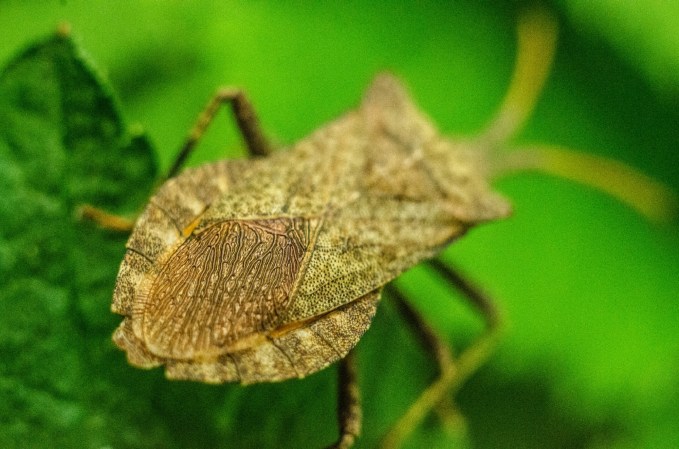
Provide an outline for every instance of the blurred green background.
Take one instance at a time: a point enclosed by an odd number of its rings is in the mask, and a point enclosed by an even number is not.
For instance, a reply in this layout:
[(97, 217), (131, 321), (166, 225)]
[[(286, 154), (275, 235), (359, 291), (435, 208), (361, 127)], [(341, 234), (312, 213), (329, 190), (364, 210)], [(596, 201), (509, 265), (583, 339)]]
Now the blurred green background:
[[(615, 200), (585, 187), (539, 175), (523, 175), (501, 181), (496, 188), (511, 198), (517, 211), (511, 219), (479, 228), (444, 253), (496, 298), (510, 325), (493, 360), (466, 384), (456, 399), (466, 424), (447, 431), (434, 416), (424, 422), (405, 447), (624, 448), (670, 448), (679, 446), (679, 235), (677, 223), (651, 224)], [(128, 124), (142, 124), (155, 145), (161, 167), (166, 168), (200, 110), (219, 85), (237, 85), (247, 90), (269, 135), (281, 146), (292, 143), (359, 102), (362, 91), (377, 71), (388, 69), (403, 77), (419, 104), (449, 135), (480, 131), (505, 93), (514, 62), (516, 13), (524, 4), (510, 1), (342, 2), (99, 1), (5, 1), (0, 1), (0, 60), (3, 64), (33, 41), (52, 32), (60, 22), (70, 22), (75, 38), (113, 86)], [(558, 144), (614, 158), (638, 168), (679, 191), (679, 4), (646, 0), (634, 2), (562, 0), (546, 3), (560, 20), (560, 39), (553, 71), (537, 109), (517, 141)], [(126, 367), (123, 354), (106, 346), (110, 359), (62, 382), (80, 385), (116, 383), (115, 398), (81, 400), (45, 389), (11, 416), (0, 416), (0, 437), (21, 447), (49, 447), (51, 432), (71, 435), (63, 444), (74, 447), (319, 447), (335, 439), (335, 367), (304, 380), (243, 388), (233, 385), (219, 387), (165, 382), (159, 370), (145, 372)], [(357, 447), (371, 447), (433, 377), (434, 368), (387, 300), (358, 350), (365, 409), (364, 434)], [(450, 289), (419, 267), (400, 278), (415, 304), (456, 347), (470, 341), (480, 328), (479, 320)], [(205, 139), (191, 164), (242, 154), (235, 130), (225, 114)], [(20, 443), (10, 437), (20, 427), (36, 437)], [(105, 315), (105, 333), (113, 330), (119, 318)], [(108, 303), (92, 309), (108, 315)], [(44, 416), (53, 416), (55, 425), (45, 425)]]

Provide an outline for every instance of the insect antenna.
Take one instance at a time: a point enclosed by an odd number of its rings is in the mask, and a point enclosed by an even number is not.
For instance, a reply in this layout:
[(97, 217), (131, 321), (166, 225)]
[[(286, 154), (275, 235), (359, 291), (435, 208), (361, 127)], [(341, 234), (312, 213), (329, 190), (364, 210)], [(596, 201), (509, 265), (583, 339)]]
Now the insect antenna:
[(519, 172), (537, 171), (572, 180), (604, 192), (627, 204), (646, 217), (657, 222), (670, 222), (676, 218), (679, 207), (679, 199), (673, 191), (663, 184), (640, 172), (618, 161), (599, 156), (550, 145), (535, 145), (509, 151), (493, 161), (495, 178)]
[(515, 67), (508, 91), (498, 111), (484, 132), (477, 136), (473, 141), (486, 150), (490, 177), (494, 179), (519, 172), (538, 171), (575, 181), (603, 191), (629, 205), (643, 215), (654, 221), (670, 221), (676, 216), (679, 209), (679, 199), (675, 193), (659, 182), (620, 162), (594, 155), (575, 151), (554, 145), (533, 145), (510, 149), (506, 143), (520, 131), (533, 109), (547, 78), (554, 56), (557, 38), (557, 23), (553, 16), (541, 9), (534, 9), (521, 14), (517, 28), (517, 51)]
[(494, 149), (499, 147), (519, 132), (532, 112), (550, 71), (555, 51), (557, 38), (557, 24), (555, 18), (546, 11), (541, 9), (532, 9), (524, 12), (519, 18), (517, 29), (517, 47), (515, 67), (507, 93), (502, 103), (491, 122), (475, 140), (484, 147)]

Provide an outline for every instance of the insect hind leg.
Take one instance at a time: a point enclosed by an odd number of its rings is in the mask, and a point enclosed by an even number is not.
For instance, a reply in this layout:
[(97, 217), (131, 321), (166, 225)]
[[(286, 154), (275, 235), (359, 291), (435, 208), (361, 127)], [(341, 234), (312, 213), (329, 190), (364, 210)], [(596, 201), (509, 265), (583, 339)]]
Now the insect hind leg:
[(89, 204), (82, 204), (77, 210), (76, 214), (79, 217), (77, 218), (96, 223), (101, 228), (116, 232), (128, 233), (131, 232), (134, 226), (135, 220), (122, 216), (110, 213), (102, 209), (100, 209)]
[(246, 95), (240, 88), (220, 88), (199, 116), (177, 156), (165, 179), (173, 177), (178, 173), (215, 117), (221, 106), (226, 104), (230, 105), (237, 125), (246, 144), (248, 152), (251, 157), (258, 157), (270, 154), (271, 148), (261, 129), (253, 107)]
[[(269, 143), (261, 131), (257, 117), (251, 104), (242, 90), (235, 88), (221, 88), (214, 96), (199, 116), (163, 181), (173, 177), (178, 173), (215, 117), (221, 106), (227, 103), (231, 106), (236, 122), (246, 144), (249, 156), (253, 157), (266, 156), (271, 152)], [(80, 207), (78, 215), (82, 218), (96, 223), (103, 228), (120, 232), (130, 232), (134, 225), (135, 220), (131, 220), (112, 214), (93, 206), (85, 204)]]

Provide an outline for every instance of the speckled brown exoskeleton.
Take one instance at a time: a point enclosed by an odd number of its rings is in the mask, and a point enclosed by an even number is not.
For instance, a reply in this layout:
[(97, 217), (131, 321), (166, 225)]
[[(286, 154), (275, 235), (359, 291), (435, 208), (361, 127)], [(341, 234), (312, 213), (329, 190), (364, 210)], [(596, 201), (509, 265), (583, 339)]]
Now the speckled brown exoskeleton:
[[(239, 382), (243, 384), (280, 381), (307, 376), (341, 359), (339, 401), (340, 437), (334, 447), (349, 448), (360, 432), (361, 414), (351, 351), (370, 324), (384, 287), (403, 271), (424, 260), (468, 296), (487, 320), (487, 334), (456, 358), (391, 286), (391, 293), (437, 359), (441, 373), (384, 440), (384, 447), (397, 447), (414, 425), (482, 362), (497, 334), (498, 316), (488, 299), (449, 266), (435, 259), (439, 251), (480, 223), (507, 217), (511, 210), (507, 201), (490, 190), (489, 183), (496, 175), (515, 169), (538, 168), (570, 176), (563, 161), (579, 160), (574, 154), (545, 148), (501, 153), (530, 112), (549, 68), (555, 33), (554, 23), (543, 14), (528, 15), (520, 25), (518, 67), (503, 106), (484, 134), (468, 139), (451, 139), (439, 134), (432, 122), (415, 106), (399, 81), (388, 73), (376, 77), (359, 106), (285, 150), (271, 151), (245, 95), (240, 90), (221, 90), (201, 116), (168, 176), (134, 224), (115, 287), (112, 310), (124, 317), (113, 338), (134, 366), (148, 368), (163, 366), (168, 378), (212, 383)], [(223, 102), (231, 105), (251, 157), (245, 160), (225, 160), (180, 171), (181, 166)], [(625, 176), (649, 191), (655, 188), (639, 177), (589, 158), (610, 176)], [(86, 214), (105, 224), (125, 227), (102, 212), (87, 207)], [(596, 179), (584, 176), (583, 180), (607, 188)]]

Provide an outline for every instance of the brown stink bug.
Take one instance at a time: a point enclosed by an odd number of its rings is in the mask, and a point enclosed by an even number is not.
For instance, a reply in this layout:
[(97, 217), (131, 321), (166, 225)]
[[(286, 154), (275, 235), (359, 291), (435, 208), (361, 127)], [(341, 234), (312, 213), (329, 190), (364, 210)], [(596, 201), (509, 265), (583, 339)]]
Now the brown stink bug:
[[(592, 160), (605, 175), (581, 175), (568, 164), (583, 159), (573, 153), (542, 148), (499, 154), (529, 115), (548, 71), (555, 40), (555, 26), (549, 17), (539, 13), (526, 16), (519, 26), (519, 56), (514, 79), (500, 112), (484, 134), (462, 141), (441, 136), (428, 118), (417, 109), (398, 80), (390, 75), (377, 76), (358, 107), (284, 151), (271, 151), (257, 124), (253, 110), (241, 90), (220, 90), (200, 118), (167, 177), (135, 223), (117, 281), (111, 310), (125, 317), (112, 338), (134, 366), (149, 368), (163, 365), (168, 378), (212, 383), (235, 382), (247, 384), (305, 377), (341, 359), (339, 404), (340, 438), (334, 447), (349, 448), (360, 432), (361, 416), (359, 396), (350, 352), (369, 326), (384, 287), (402, 272), (423, 260), (444, 275), (472, 301), (486, 318), (488, 333), (456, 359), (391, 286), (400, 308), (414, 324), (440, 364), (440, 377), (425, 391), (384, 441), (384, 447), (397, 447), (417, 423), (484, 360), (497, 336), (498, 318), (493, 306), (474, 286), (434, 257), (444, 248), (478, 223), (505, 218), (511, 210), (507, 201), (490, 190), (489, 182), (499, 174), (516, 169), (537, 168), (578, 178), (623, 197), (602, 178), (624, 178), (660, 199), (664, 193), (644, 178), (598, 159)], [(230, 103), (252, 158), (217, 162), (180, 171), (180, 167), (224, 102)], [(87, 214), (104, 223), (125, 227), (90, 207)]]

